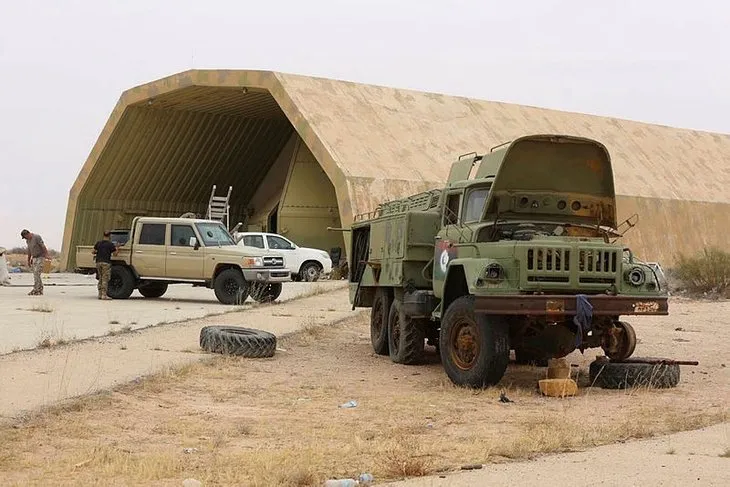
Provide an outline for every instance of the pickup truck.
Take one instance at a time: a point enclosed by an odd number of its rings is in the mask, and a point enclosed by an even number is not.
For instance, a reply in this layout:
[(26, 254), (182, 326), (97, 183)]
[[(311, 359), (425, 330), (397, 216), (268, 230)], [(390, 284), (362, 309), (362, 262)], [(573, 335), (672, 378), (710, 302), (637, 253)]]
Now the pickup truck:
[[(285, 267), (283, 257), (236, 245), (231, 235), (221, 222), (210, 220), (181, 218), (136, 217), (132, 223), (128, 241), (119, 247), (113, 258), (111, 273), (107, 294), (114, 299), (128, 299), (136, 288), (142, 296), (149, 298), (160, 298), (167, 290), (169, 284), (191, 284), (195, 287), (205, 287), (214, 290), (216, 298), (225, 305), (241, 304), (250, 296), (258, 302), (269, 302), (278, 299), (282, 289), (282, 282), (290, 280), (291, 271)], [(76, 252), (76, 272), (88, 273), (96, 268), (92, 246), (78, 246)]]

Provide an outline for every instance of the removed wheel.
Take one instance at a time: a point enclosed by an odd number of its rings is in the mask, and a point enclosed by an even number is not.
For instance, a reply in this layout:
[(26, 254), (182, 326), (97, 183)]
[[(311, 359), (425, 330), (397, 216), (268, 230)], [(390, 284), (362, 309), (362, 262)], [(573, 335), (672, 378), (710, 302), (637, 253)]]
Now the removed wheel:
[(322, 268), (318, 263), (314, 262), (307, 262), (301, 267), (300, 273), (301, 279), (307, 282), (314, 282), (319, 279)]
[(248, 297), (249, 293), (249, 286), (239, 269), (229, 268), (220, 272), (215, 279), (214, 284), (214, 290), (216, 298), (223, 304), (230, 305), (242, 305)]
[(133, 273), (129, 268), (121, 265), (113, 265), (110, 272), (110, 276), (107, 288), (107, 295), (114, 299), (126, 299), (130, 297), (135, 288), (136, 283)]
[(376, 354), (381, 355), (389, 355), (388, 334), (388, 316), (390, 311), (391, 299), (386, 289), (382, 288), (378, 288), (375, 293), (371, 310), (371, 321), (370, 325), (371, 341), (372, 347)]
[(638, 387), (665, 388), (671, 388), (678, 385), (680, 377), (680, 366), (676, 364), (649, 364), (639, 362), (647, 358), (630, 358), (620, 362), (616, 362), (603, 359), (596, 360), (591, 363), (589, 369), (590, 383), (596, 386), (608, 389), (622, 389)]
[(442, 364), (450, 380), (457, 385), (478, 388), (495, 385), (502, 379), (508, 365), (510, 348), (507, 322), (498, 316), (478, 315), (474, 313), (474, 296), (464, 296), (455, 300), (448, 308), (442, 319), (439, 342)]
[(250, 296), (256, 301), (260, 303), (266, 303), (275, 301), (280, 295), (282, 291), (282, 283), (253, 283), (250, 287)]
[(423, 357), (425, 342), (425, 328), (422, 322), (413, 319), (407, 316), (404, 311), (400, 300), (396, 298), (391, 305), (388, 317), (388, 341), (389, 355), (392, 361), (396, 363), (411, 365), (416, 364), (422, 361)]
[(148, 298), (158, 298), (164, 295), (168, 288), (168, 284), (163, 282), (156, 282), (152, 281), (139, 286), (138, 290), (143, 297)]
[(209, 352), (253, 358), (272, 357), (275, 353), (277, 340), (275, 334), (260, 330), (241, 327), (223, 326), (206, 326), (201, 329), (199, 341), (202, 349)]

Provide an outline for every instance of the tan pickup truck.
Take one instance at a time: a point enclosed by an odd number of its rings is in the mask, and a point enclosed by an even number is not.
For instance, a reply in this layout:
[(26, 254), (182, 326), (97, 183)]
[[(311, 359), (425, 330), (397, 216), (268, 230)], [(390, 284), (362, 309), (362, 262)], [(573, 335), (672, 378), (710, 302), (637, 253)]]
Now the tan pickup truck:
[[(111, 273), (107, 294), (114, 299), (127, 299), (136, 288), (144, 297), (153, 298), (162, 297), (170, 284), (186, 283), (194, 286), (212, 288), (218, 300), (224, 304), (242, 304), (249, 295), (258, 302), (268, 302), (278, 298), (282, 289), (282, 283), (290, 279), (291, 271), (284, 267), (283, 257), (264, 253), (248, 247), (237, 246), (224, 225), (218, 221), (182, 218), (137, 217), (133, 221), (127, 243), (118, 247), (118, 252), (113, 257)], [(96, 267), (92, 246), (78, 246), (76, 252), (76, 272), (91, 273)]]

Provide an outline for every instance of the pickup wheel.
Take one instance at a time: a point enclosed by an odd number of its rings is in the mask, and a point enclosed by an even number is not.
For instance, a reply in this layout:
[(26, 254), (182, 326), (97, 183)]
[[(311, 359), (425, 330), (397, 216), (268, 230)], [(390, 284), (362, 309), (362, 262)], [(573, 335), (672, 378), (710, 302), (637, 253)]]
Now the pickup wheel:
[(423, 358), (425, 342), (425, 325), (419, 320), (413, 319), (406, 315), (400, 300), (396, 298), (392, 302), (388, 318), (388, 335), (389, 355), (392, 361), (396, 363), (412, 365), (421, 362)]
[(120, 265), (113, 265), (110, 272), (110, 276), (107, 289), (107, 295), (113, 299), (126, 299), (130, 297), (135, 288), (135, 278), (132, 272), (128, 267)]
[(249, 295), (249, 285), (244, 278), (240, 270), (233, 268), (229, 268), (220, 272), (215, 279), (214, 284), (214, 290), (216, 297), (222, 304), (231, 305), (241, 305), (245, 302)]
[(313, 262), (309, 261), (302, 265), (300, 272), (301, 279), (307, 282), (314, 282), (318, 280), (321, 272), (323, 268), (317, 262)]
[(282, 291), (282, 283), (252, 283), (250, 287), (250, 296), (256, 301), (260, 303), (266, 303), (275, 301), (280, 295)]
[(375, 293), (371, 310), (371, 321), (370, 326), (371, 342), (374, 352), (379, 355), (389, 355), (388, 330), (388, 316), (390, 311), (391, 301), (388, 291), (384, 288), (378, 288)]
[(158, 298), (164, 295), (168, 288), (168, 284), (164, 282), (158, 282), (152, 281), (139, 286), (138, 289), (139, 293), (146, 298)]
[(495, 385), (502, 379), (508, 364), (510, 351), (508, 325), (504, 319), (497, 316), (478, 315), (474, 313), (474, 296), (462, 296), (454, 301), (448, 308), (442, 319), (439, 342), (443, 367), (453, 383), (463, 386), (478, 388)]

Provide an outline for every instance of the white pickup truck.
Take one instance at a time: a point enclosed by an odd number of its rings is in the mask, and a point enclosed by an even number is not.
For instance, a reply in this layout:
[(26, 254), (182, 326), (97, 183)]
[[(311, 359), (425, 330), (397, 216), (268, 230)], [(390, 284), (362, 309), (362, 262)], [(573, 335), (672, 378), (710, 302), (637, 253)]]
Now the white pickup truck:
[(278, 234), (261, 232), (242, 232), (233, 234), (238, 245), (263, 250), (270, 254), (284, 257), (284, 265), (292, 271), (291, 278), (295, 281), (305, 281), (310, 282), (317, 281), (321, 275), (329, 275), (332, 271), (332, 261), (329, 253), (323, 250), (300, 247), (290, 240)]

